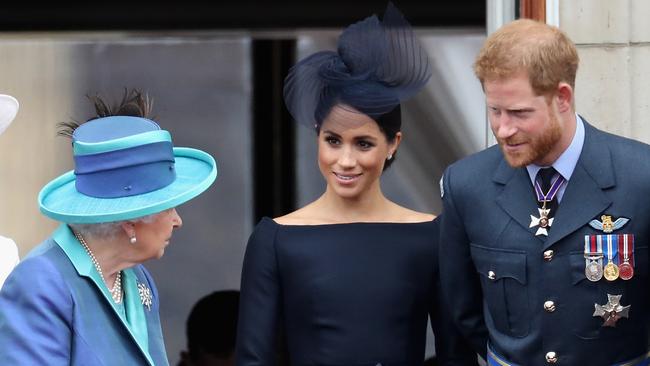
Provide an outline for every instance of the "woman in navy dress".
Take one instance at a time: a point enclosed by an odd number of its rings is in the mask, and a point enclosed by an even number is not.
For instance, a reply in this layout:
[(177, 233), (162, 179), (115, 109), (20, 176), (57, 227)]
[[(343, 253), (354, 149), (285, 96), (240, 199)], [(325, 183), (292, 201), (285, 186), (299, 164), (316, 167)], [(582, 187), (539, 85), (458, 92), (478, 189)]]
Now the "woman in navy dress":
[(402, 207), (384, 197), (380, 184), (381, 173), (393, 162), (402, 137), (400, 102), (413, 95), (425, 85), (430, 75), (427, 57), (400, 13), (390, 4), (381, 22), (373, 16), (348, 27), (339, 38), (338, 52), (320, 52), (306, 58), (293, 67), (285, 82), (285, 103), (295, 119), (316, 129), (319, 167), (327, 183), (326, 191), (312, 203), (286, 216), (262, 219), (250, 237), (243, 266), (236, 358), (237, 366), (275, 365), (278, 327), (284, 328), (291, 365), (423, 365), (428, 316), (434, 329), (438, 362), (442, 365), (477, 365), (476, 355), (459, 335), (438, 296), (437, 254), (438, 222), (433, 215)]

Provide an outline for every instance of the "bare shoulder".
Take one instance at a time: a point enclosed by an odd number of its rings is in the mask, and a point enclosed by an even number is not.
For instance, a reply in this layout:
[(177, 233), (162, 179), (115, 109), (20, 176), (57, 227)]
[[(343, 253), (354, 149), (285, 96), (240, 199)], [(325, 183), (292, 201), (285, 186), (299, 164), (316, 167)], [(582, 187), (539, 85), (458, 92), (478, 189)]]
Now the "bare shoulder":
[(430, 213), (426, 213), (417, 211), (401, 206), (394, 204), (394, 215), (400, 219), (395, 221), (401, 222), (412, 223), (432, 221), (436, 218), (436, 215)]

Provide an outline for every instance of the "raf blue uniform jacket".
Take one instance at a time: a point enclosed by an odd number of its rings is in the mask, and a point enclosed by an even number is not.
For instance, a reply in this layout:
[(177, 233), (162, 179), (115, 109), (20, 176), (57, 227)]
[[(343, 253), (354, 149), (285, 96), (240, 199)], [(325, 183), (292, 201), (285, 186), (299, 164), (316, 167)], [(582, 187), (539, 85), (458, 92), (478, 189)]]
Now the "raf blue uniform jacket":
[(62, 248), (51, 238), (37, 247), (32, 254), (18, 265), (10, 275), (0, 293), (0, 365), (73, 365), (77, 366), (151, 365), (155, 366), (168, 365), (158, 311), (158, 294), (152, 278), (143, 266), (139, 265), (132, 268), (139, 283), (145, 284), (152, 291), (152, 303), (149, 311), (145, 310), (148, 338), (148, 358), (146, 352), (106, 298), (88, 275), (79, 273)]
[[(488, 341), (492, 349), (509, 361), (521, 365), (547, 365), (547, 356), (556, 356), (556, 365), (610, 365), (639, 357), (647, 352), (650, 313), (648, 273), (648, 242), (650, 238), (650, 146), (642, 143), (603, 132), (585, 123), (585, 139), (582, 151), (558, 209), (548, 237), (535, 235), (536, 227), (530, 228), (530, 215), (539, 216), (531, 182), (525, 168), (511, 168), (496, 145), (449, 166), (443, 176), (443, 209), (440, 246), (440, 267), (443, 293), (461, 330), (469, 337), (478, 352), (485, 354)], [(588, 224), (592, 219), (600, 219), (602, 215), (610, 215), (613, 220), (624, 217), (631, 220), (614, 234), (634, 234), (635, 275), (631, 280), (590, 282), (585, 275), (584, 241), (586, 235), (604, 234)], [(593, 316), (596, 304), (607, 304), (609, 295), (622, 295), (620, 303), (624, 306), (630, 305), (629, 317), (618, 320), (616, 327), (603, 327), (603, 318)]]

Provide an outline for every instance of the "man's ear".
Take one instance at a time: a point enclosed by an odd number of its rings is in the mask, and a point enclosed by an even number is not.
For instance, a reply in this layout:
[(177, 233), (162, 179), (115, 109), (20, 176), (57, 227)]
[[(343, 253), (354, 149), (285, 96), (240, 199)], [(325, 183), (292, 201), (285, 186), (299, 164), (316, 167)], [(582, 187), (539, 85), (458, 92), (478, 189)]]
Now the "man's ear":
[(574, 95), (572, 87), (567, 83), (561, 81), (558, 85), (556, 92), (555, 99), (557, 102), (558, 111), (561, 113), (566, 113), (564, 112), (570, 111), (573, 105), (573, 101)]

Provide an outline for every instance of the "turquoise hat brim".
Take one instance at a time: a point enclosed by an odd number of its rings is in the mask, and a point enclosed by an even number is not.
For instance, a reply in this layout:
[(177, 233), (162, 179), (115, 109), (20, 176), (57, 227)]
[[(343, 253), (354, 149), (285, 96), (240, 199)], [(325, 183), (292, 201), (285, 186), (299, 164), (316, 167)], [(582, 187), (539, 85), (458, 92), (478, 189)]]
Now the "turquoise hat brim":
[(75, 187), (75, 175), (73, 171), (69, 171), (50, 182), (40, 191), (38, 198), (40, 209), (43, 214), (55, 220), (67, 223), (85, 224), (111, 222), (134, 219), (159, 212), (182, 204), (204, 192), (215, 180), (217, 176), (217, 166), (213, 157), (203, 151), (189, 148), (174, 147), (176, 178), (173, 183), (158, 190), (138, 195), (118, 198), (98, 198), (87, 196), (78, 192)]

